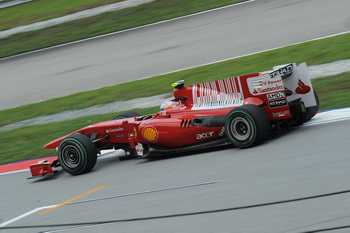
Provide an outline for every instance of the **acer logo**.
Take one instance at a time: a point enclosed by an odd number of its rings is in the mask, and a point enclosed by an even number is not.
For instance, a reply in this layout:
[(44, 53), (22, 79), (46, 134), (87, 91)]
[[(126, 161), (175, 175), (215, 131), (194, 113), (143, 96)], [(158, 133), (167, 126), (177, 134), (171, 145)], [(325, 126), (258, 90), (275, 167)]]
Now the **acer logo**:
[(214, 131), (210, 131), (212, 132), (206, 132), (201, 134), (197, 134), (196, 138), (197, 140), (204, 139), (210, 137), (212, 137), (214, 133)]

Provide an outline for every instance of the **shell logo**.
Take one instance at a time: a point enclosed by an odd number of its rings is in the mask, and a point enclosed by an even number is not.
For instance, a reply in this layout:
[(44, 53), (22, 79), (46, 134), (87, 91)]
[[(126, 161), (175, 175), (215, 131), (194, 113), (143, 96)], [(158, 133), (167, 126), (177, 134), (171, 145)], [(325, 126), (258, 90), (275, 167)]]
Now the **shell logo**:
[(143, 129), (142, 134), (143, 138), (148, 141), (152, 142), (156, 142), (157, 140), (158, 134), (157, 130), (153, 127), (147, 127)]

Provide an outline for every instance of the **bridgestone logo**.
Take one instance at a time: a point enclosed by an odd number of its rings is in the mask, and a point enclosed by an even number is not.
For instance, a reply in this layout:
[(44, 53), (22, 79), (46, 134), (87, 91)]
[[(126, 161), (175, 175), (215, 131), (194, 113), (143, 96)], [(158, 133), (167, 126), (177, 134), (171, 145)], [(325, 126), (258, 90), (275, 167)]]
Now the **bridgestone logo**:
[(282, 79), (289, 77), (293, 72), (293, 64), (290, 64), (286, 66), (279, 69), (275, 71), (270, 73), (270, 77), (272, 78), (274, 77), (279, 73)]
[(293, 66), (294, 65), (290, 64), (289, 65), (278, 70), (282, 78), (285, 78), (290, 76), (293, 72)]
[(285, 106), (287, 105), (287, 100), (285, 99), (280, 99), (282, 100), (277, 100), (269, 101), (269, 104), (270, 108), (275, 108)]
[(268, 101), (269, 100), (283, 98), (285, 97), (285, 93), (283, 92), (277, 92), (279, 93), (267, 94)]

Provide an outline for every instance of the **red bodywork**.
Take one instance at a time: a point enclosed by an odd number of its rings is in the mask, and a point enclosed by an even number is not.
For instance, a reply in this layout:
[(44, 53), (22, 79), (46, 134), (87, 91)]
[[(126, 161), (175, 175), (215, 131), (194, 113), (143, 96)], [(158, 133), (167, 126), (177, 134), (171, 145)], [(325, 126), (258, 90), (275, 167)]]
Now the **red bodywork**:
[(94, 142), (98, 150), (107, 149), (129, 148), (134, 149), (137, 144), (153, 146), (159, 146), (165, 148), (178, 148), (197, 144), (203, 142), (226, 137), (224, 125), (226, 115), (235, 108), (247, 104), (253, 104), (262, 108), (271, 122), (280, 122), (294, 117), (289, 105), (290, 101), (300, 100), (304, 101), (306, 107), (316, 105), (311, 83), (307, 75), (306, 63), (304, 63), (298, 67), (294, 64), (286, 65), (278, 68), (278, 70), (258, 73), (188, 86), (180, 84), (174, 87), (174, 100), (177, 104), (172, 109), (161, 111), (153, 115), (134, 117), (103, 122), (91, 125), (48, 143), (44, 148), (53, 149), (59, 147), (62, 140), (71, 135), (79, 133), (86, 135)]
[[(259, 73), (254, 74), (185, 87), (175, 88), (174, 93), (174, 98), (179, 100), (177, 106), (173, 109), (158, 112), (145, 120), (144, 116), (131, 118), (108, 121), (91, 125), (51, 142), (45, 146), (45, 148), (54, 149), (59, 146), (60, 142), (69, 135), (80, 133), (87, 135), (91, 135), (97, 132), (97, 138), (100, 138), (99, 143), (116, 143), (121, 144), (128, 143), (132, 147), (137, 143), (147, 143), (169, 147), (179, 147), (225, 136), (223, 132), (223, 125), (215, 127), (209, 126), (203, 126), (197, 127), (193, 126), (193, 119), (206, 116), (225, 116), (233, 109), (244, 104), (250, 104), (261, 105), (268, 102), (266, 94), (254, 95), (249, 92), (247, 81), (248, 78), (259, 76)], [(271, 120), (279, 120), (291, 117), (288, 105), (282, 106), (273, 111), (266, 103), (263, 109)], [(281, 87), (274, 91), (268, 93), (277, 93), (283, 91), (283, 85), (281, 80), (280, 83)], [(284, 114), (278, 115), (273, 114), (284, 112)], [(285, 96), (281, 98), (287, 101)], [(206, 104), (212, 106), (204, 106)]]
[(30, 170), (32, 175), (33, 176), (29, 178), (31, 178), (43, 176), (49, 175), (53, 175), (53, 174), (58, 171), (53, 170), (51, 163), (49, 163), (46, 159), (45, 161), (41, 161), (36, 164), (31, 164), (30, 166)]

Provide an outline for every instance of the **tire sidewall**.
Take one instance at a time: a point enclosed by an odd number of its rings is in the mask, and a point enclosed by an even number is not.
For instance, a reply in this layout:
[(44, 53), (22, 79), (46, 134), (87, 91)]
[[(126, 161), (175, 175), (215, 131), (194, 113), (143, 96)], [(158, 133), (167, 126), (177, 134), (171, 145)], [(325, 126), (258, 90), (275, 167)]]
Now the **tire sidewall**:
[[(239, 110), (235, 111), (232, 111), (227, 117), (225, 128), (227, 129), (227, 133), (226, 131), (227, 136), (234, 145), (243, 148), (248, 147), (255, 141), (257, 134), (257, 127), (253, 118), (246, 112)], [(240, 117), (246, 120), (249, 125), (250, 130), (251, 132), (247, 139), (242, 141), (236, 138), (233, 134), (234, 134), (231, 130), (233, 126), (233, 121), (239, 117)]]
[[(97, 154), (96, 149), (94, 145), (87, 136), (83, 135), (73, 135), (68, 137), (62, 141), (59, 147), (58, 152), (58, 158), (63, 170), (72, 175), (76, 175), (83, 174), (88, 172), (95, 166), (97, 158)], [(74, 153), (74, 159), (70, 160), (69, 158), (69, 152)]]
[[(270, 129), (270, 122), (264, 110), (257, 106), (251, 104), (247, 104), (234, 109), (228, 114), (226, 118), (225, 125), (226, 134), (228, 138), (236, 147), (243, 148), (247, 148), (255, 146), (259, 144), (266, 139), (269, 133)], [(241, 140), (235, 137), (235, 132), (232, 132), (232, 125), (236, 118), (242, 118), (246, 120), (249, 124), (251, 131), (249, 137), (245, 140)]]

